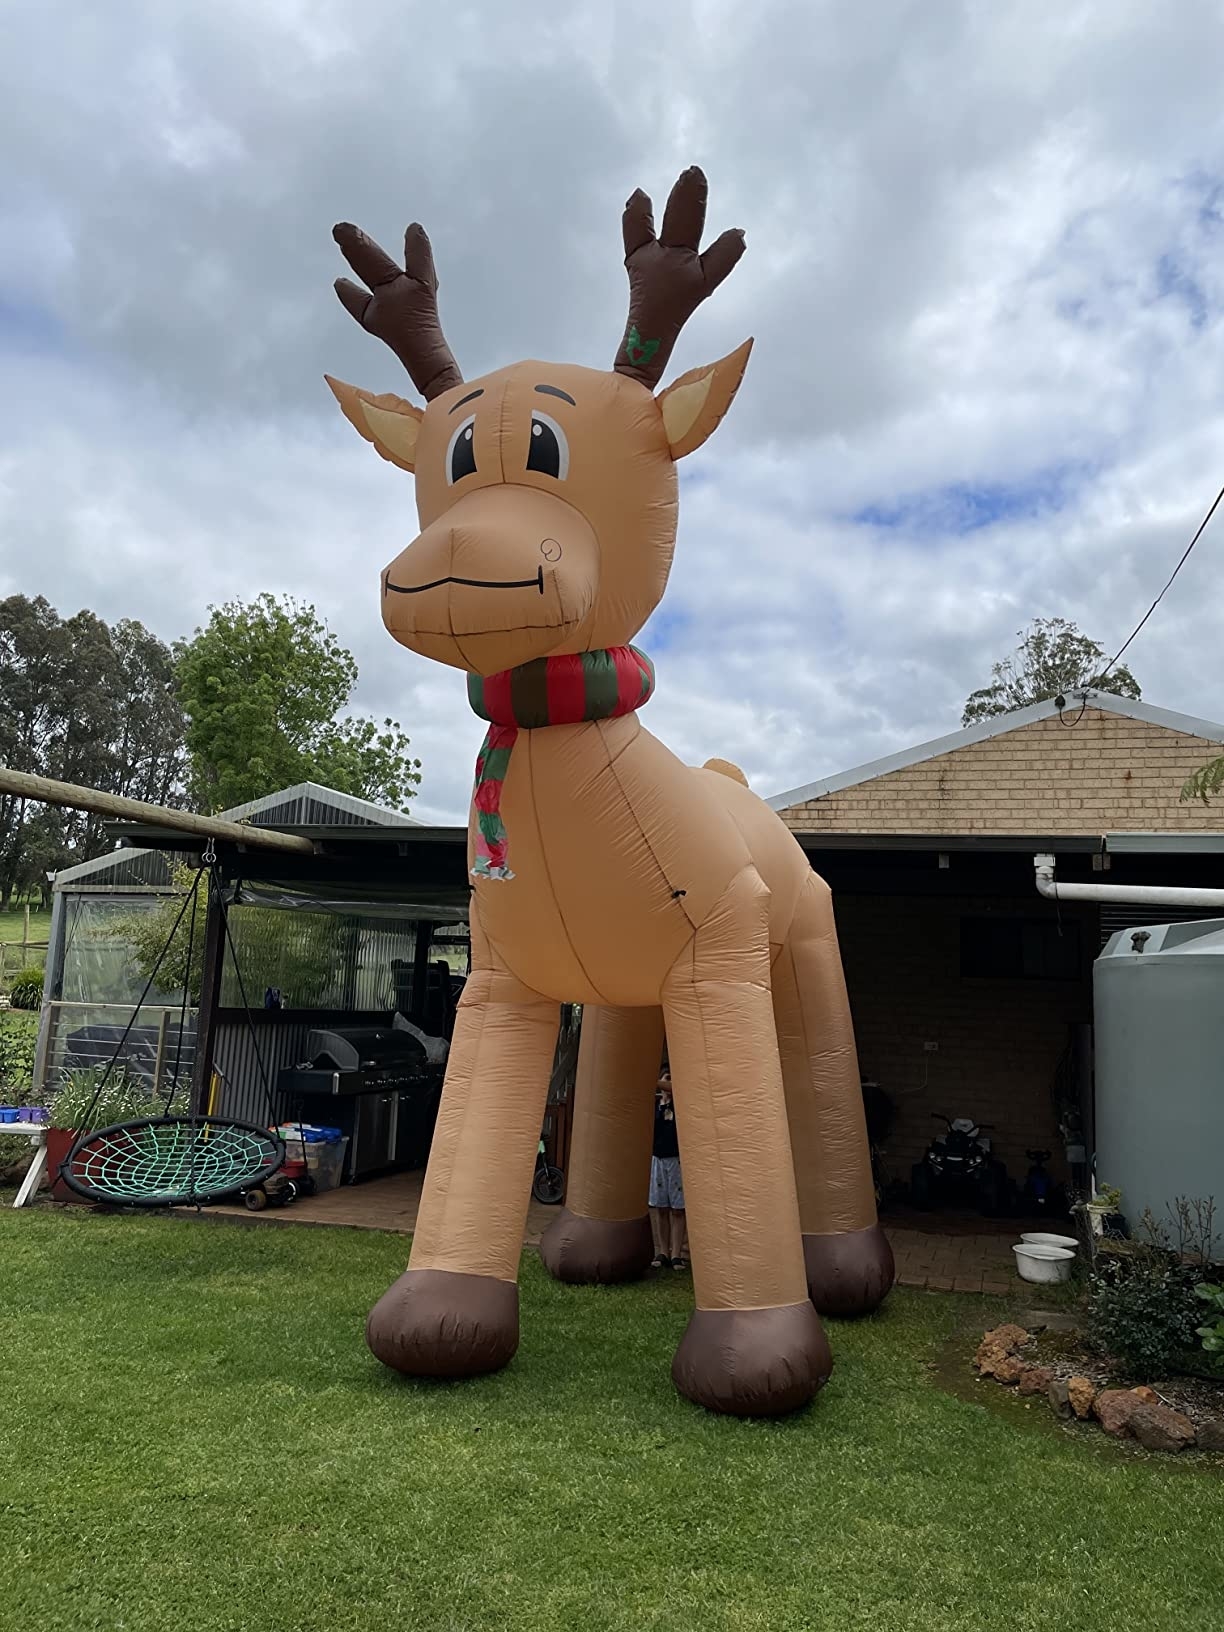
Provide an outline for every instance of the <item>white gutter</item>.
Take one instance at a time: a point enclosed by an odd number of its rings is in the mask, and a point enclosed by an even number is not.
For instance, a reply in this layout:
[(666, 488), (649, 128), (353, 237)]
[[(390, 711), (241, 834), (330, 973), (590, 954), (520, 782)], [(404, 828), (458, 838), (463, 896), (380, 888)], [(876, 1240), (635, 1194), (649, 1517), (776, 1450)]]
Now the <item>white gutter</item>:
[(1044, 899), (1059, 901), (1120, 902), (1184, 908), (1219, 909), (1224, 915), (1224, 889), (1132, 885), (1060, 884), (1055, 882), (1055, 857), (1051, 854), (1036, 854), (1034, 858), (1036, 889)]

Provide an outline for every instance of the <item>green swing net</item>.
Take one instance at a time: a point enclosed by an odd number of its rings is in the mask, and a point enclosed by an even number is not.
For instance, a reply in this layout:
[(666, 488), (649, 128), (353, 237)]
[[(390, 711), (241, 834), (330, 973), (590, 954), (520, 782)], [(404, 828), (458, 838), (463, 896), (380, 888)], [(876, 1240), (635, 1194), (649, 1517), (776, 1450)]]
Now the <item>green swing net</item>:
[[(280, 1169), (286, 1158), (285, 1144), (274, 1134), (254, 1124), (197, 1113), (193, 1098), (187, 1116), (171, 1114), (179, 1088), (189, 980), (185, 977), (175, 1058), (163, 1113), (81, 1133), (58, 1170), (65, 1184), (81, 1197), (96, 1203), (140, 1207), (205, 1206), (258, 1186)], [(96, 1105), (122, 1056), (125, 1045), (185, 917), (189, 915), (187, 970), (193, 965), (199, 883), (207, 874), (211, 908), (218, 912), (237, 980), (270, 1121), (275, 1120), (275, 1110), (233, 939), (215, 855), (207, 850), (133, 1013), (99, 1079), (97, 1088), (83, 1121), (88, 1130)]]

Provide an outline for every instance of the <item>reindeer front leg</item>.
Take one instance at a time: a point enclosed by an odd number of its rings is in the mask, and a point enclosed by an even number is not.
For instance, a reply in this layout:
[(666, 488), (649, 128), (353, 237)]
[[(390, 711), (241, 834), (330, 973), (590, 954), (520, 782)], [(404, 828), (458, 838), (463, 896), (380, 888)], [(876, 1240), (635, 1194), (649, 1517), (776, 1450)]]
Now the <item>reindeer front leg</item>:
[(494, 966), (473, 917), (473, 956), (481, 965), (469, 976), (461, 1000), (408, 1268), (376, 1304), (365, 1328), (368, 1346), (383, 1363), (405, 1374), (434, 1377), (460, 1377), (496, 1371), (513, 1358), (519, 1339), (517, 1276), (535, 1161), (559, 1023), (559, 1006), (530, 990), (505, 969)]
[(734, 878), (664, 982), (663, 996), (697, 1306), (674, 1359), (673, 1377), (682, 1394), (712, 1410), (747, 1416), (776, 1415), (805, 1404), (828, 1377), (832, 1362), (820, 1320), (808, 1297), (782, 1080), (770, 992), (767, 888), (750, 865)]

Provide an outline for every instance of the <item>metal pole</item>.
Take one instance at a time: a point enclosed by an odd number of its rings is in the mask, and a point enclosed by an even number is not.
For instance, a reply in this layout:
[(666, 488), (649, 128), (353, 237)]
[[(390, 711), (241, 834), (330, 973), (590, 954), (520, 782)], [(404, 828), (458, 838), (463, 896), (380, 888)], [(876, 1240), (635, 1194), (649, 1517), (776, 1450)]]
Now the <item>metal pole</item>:
[(282, 852), (314, 855), (316, 846), (307, 838), (260, 827), (132, 800), (82, 786), (60, 782), (0, 767), (0, 791), (42, 803), (89, 811), (104, 816), (167, 827), (202, 837)]
[(1055, 881), (1055, 857), (1050, 854), (1036, 854), (1034, 858), (1036, 889), (1043, 898), (1056, 901), (1113, 902), (1185, 908), (1214, 908), (1224, 912), (1224, 889), (1160, 886), (1059, 883)]
[(221, 894), (220, 881), (214, 878), (209, 880), (200, 996), (197, 1009), (195, 1053), (192, 1072), (191, 1105), (194, 1114), (202, 1114), (208, 1101), (216, 1024), (216, 1015), (220, 997), (225, 951), (225, 915), (227, 908)]

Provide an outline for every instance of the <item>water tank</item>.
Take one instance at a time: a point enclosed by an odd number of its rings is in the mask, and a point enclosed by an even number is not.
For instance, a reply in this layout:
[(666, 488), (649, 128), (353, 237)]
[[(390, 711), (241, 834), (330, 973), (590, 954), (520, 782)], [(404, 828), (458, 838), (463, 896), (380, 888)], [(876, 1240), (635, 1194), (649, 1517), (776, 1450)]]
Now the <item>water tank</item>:
[(1168, 1224), (1167, 1205), (1178, 1197), (1216, 1200), (1217, 1251), (1224, 1239), (1224, 918), (1124, 930), (1111, 936), (1094, 968), (1096, 1048), (1095, 1129), (1097, 1183), (1115, 1185), (1122, 1191), (1122, 1209), (1134, 1231), (1145, 1208)]

